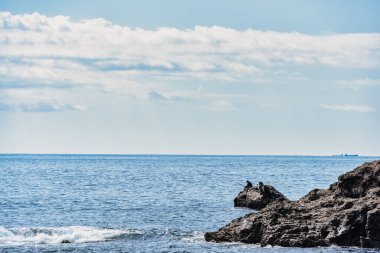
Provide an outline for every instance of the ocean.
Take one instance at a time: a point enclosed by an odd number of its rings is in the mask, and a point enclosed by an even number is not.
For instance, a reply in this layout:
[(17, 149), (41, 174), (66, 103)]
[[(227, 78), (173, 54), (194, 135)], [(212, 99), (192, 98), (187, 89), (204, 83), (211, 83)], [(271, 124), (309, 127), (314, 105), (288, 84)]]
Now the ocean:
[(50, 155), (2, 154), (0, 160), (0, 252), (268, 252), (380, 252), (374, 249), (344, 248), (335, 247), (307, 249), (272, 247), (261, 248), (256, 245), (246, 245), (238, 243), (226, 243), (220, 244), (204, 242), (203, 236), (205, 232), (216, 230), (231, 220), (252, 211), (246, 209), (233, 207), (233, 199), (243, 188), (247, 179), (256, 184), (260, 181), (272, 185), (291, 199), (297, 199), (315, 188), (327, 188), (341, 174), (348, 171), (365, 162), (380, 159), (380, 157), (334, 157), (298, 156), (217, 156), (195, 155)]

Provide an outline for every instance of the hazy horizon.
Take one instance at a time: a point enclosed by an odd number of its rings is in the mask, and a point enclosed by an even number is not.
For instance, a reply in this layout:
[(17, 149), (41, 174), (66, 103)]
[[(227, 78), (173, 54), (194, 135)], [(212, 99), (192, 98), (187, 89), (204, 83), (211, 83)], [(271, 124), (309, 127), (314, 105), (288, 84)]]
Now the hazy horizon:
[(349, 154), (327, 154), (323, 155), (301, 154), (216, 154), (208, 153), (210, 154), (192, 153), (194, 154), (187, 153), (189, 154), (181, 153), (136, 153), (137, 154), (131, 153), (0, 153), (0, 155), (53, 155), (51, 156), (58, 155), (70, 155), (87, 156), (85, 155), (92, 156), (103, 156), (101, 155), (108, 156), (255, 156), (262, 157), (260, 156), (267, 157), (288, 157), (286, 156), (293, 157), (343, 157), (341, 158), (348, 157), (372, 157), (376, 158), (380, 157), (380, 155), (371, 155)]

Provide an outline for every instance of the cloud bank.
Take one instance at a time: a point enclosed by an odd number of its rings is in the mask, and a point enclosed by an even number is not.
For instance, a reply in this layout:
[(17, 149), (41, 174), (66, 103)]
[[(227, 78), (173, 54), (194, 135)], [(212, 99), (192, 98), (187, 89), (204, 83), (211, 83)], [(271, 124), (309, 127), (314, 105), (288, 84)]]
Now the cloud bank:
[[(268, 31), (246, 30), (240, 31), (222, 27), (206, 27), (198, 26), (193, 29), (183, 30), (172, 28), (162, 28), (155, 30), (134, 29), (113, 24), (101, 18), (88, 20), (74, 21), (65, 16), (48, 17), (37, 13), (20, 15), (3, 12), (0, 15), (0, 37), (2, 66), (0, 70), (1, 77), (9, 80), (18, 79), (32, 79), (38, 82), (92, 84), (119, 82), (127, 76), (131, 79), (144, 73), (152, 73), (157, 75), (190, 76), (204, 78), (211, 74), (216, 74), (224, 78), (233, 80), (259, 74), (262, 69), (269, 66), (285, 64), (297, 64), (308, 65), (319, 64), (344, 68), (378, 68), (380, 64), (380, 34), (352, 34), (317, 36), (295, 33), (284, 33)], [(107, 72), (113, 72), (113, 78), (107, 77)]]
[[(0, 12), (0, 89), (26, 89), (30, 88), (69, 89), (74, 87), (89, 88), (97, 88), (107, 91), (125, 92), (137, 97), (167, 102), (192, 100), (196, 96), (201, 96), (200, 92), (190, 91), (168, 86), (168, 82), (180, 82), (184, 80), (198, 80), (232, 82), (250, 82), (259, 80), (263, 82), (273, 79), (302, 80), (302, 74), (283, 71), (281, 67), (294, 66), (323, 66), (348, 69), (378, 69), (380, 65), (380, 34), (347, 34), (312, 36), (307, 34), (252, 30), (237, 30), (218, 26), (210, 27), (198, 26), (191, 29), (180, 30), (175, 28), (165, 27), (154, 30), (148, 30), (116, 25), (102, 18), (76, 21), (66, 16), (57, 16), (49, 17), (38, 13), (17, 15), (7, 12)], [(219, 100), (212, 101), (204, 107), (232, 110), (236, 109), (229, 101)], [(356, 110), (348, 106), (335, 108), (342, 110)], [(24, 110), (35, 110), (34, 107), (25, 107)], [(335, 107), (324, 105), (327, 110)], [(2, 110), (9, 108), (3, 104)], [(62, 105), (67, 102), (59, 101)]]

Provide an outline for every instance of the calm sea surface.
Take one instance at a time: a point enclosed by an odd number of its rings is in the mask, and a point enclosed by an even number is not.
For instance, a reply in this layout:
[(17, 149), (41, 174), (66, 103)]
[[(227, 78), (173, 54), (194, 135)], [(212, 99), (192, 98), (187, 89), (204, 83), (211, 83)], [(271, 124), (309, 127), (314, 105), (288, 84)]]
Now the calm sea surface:
[(233, 199), (243, 187), (247, 178), (254, 183), (261, 181), (267, 184), (271, 184), (291, 199), (296, 199), (315, 188), (326, 188), (342, 174), (365, 162), (380, 159), (375, 157), (312, 157), (290, 156), (186, 156), (164, 155), (0, 155), (0, 252), (208, 252), (380, 252), (376, 250), (365, 250), (354, 248), (320, 248), (314, 249), (276, 248), (262, 248), (252, 245), (206, 243), (202, 235), (207, 231), (212, 231), (226, 224), (232, 219), (246, 214), (250, 210), (233, 208)]

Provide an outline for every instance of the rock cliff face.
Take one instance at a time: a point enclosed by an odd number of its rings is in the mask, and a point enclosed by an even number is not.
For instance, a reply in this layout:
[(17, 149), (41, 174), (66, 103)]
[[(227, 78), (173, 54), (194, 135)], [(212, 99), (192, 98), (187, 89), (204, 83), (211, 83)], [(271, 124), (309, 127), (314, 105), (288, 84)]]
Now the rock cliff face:
[[(366, 163), (352, 171), (340, 176), (338, 181), (325, 190), (315, 189), (297, 201), (290, 201), (270, 186), (246, 187), (235, 200), (235, 205), (253, 208), (261, 211), (257, 213), (252, 213), (232, 221), (224, 227), (215, 232), (206, 233), (204, 238), (208, 241), (221, 242), (231, 242), (235, 241), (258, 244), (262, 246), (307, 247), (328, 246), (332, 245), (345, 246), (355, 246), (373, 248), (380, 247), (380, 160), (369, 163)], [(273, 194), (269, 194), (270, 198), (265, 198), (265, 188), (270, 190)]]

